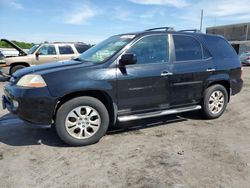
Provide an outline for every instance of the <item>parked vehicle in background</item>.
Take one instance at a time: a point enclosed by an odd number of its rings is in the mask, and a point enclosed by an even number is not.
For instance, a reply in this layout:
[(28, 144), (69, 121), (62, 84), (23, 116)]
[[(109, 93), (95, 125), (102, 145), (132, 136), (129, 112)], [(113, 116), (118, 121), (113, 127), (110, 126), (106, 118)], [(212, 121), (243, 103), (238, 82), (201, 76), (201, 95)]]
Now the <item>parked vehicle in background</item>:
[(19, 71), (14, 74), (4, 89), (3, 104), (11, 112), (16, 114), (21, 118), (26, 121), (38, 124), (54, 124), (58, 134), (63, 141), (71, 145), (84, 145), (96, 143), (106, 132), (109, 126), (114, 125), (117, 120), (122, 122), (196, 110), (202, 110), (206, 118), (211, 119), (220, 117), (226, 108), (231, 96), (240, 92), (243, 84), (241, 63), (234, 49), (223, 37), (203, 34), (199, 32), (173, 31), (168, 28), (156, 28), (141, 32), (124, 34), (113, 36), (91, 48), (82, 54), (76, 59), (63, 62), (52, 63), (28, 68)]
[(0, 60), (3, 60), (5, 57), (1, 51), (0, 52)]
[(90, 47), (91, 46), (84, 43), (77, 42), (79, 43), (59, 43), (61, 42), (53, 43), (44, 43), (35, 45), (27, 52), (26, 52), (16, 45), (10, 41), (5, 39), (2, 39), (2, 41), (5, 41), (18, 51), (19, 53), (18, 57), (6, 57), (5, 60), (6, 66), (2, 68), (2, 73), (7, 75), (11, 75), (18, 70), (27, 67), (56, 61), (73, 59), (79, 56), (79, 54), (83, 53), (85, 51), (90, 48)]
[(250, 52), (243, 52), (240, 56), (240, 60), (243, 65), (250, 65)]
[(4, 60), (5, 56), (3, 55), (1, 51), (0, 52), (0, 70), (1, 68), (1, 67), (5, 65), (5, 61)]
[[(18, 55), (19, 53), (16, 49), (12, 48), (0, 48), (0, 49), (2, 53), (5, 57), (16, 57), (20, 55)], [(27, 48), (26, 51), (28, 51)]]

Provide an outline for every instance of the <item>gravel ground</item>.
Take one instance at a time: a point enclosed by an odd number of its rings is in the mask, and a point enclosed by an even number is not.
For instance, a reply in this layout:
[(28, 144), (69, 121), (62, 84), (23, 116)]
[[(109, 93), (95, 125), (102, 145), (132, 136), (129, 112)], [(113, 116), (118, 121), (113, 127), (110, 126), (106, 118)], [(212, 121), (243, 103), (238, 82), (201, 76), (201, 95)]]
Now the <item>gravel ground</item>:
[[(106, 136), (97, 144), (85, 147), (68, 147), (60, 141), (55, 132), (51, 129), (25, 125), (22, 121), (5, 111), (0, 111), (0, 188), (21, 187), (92, 187), (168, 187), (173, 188), (194, 187), (219, 187), (246, 188), (250, 186), (250, 93), (250, 67), (244, 67), (244, 89), (240, 94), (232, 98), (224, 115), (217, 120), (203, 120), (198, 112), (186, 113), (139, 121), (135, 121), (124, 124), (118, 124), (119, 128), (110, 130)], [(3, 83), (0, 83), (0, 95), (2, 91)]]

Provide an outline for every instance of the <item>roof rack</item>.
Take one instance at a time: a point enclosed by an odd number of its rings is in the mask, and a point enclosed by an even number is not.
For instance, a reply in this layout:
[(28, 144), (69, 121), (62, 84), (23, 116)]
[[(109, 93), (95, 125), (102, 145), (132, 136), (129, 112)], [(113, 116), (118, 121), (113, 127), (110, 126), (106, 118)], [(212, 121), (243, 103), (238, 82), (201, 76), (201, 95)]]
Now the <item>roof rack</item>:
[(170, 31), (174, 31), (174, 28), (172, 27), (157, 27), (159, 28), (155, 28), (144, 30), (146, 31), (150, 31), (161, 30)]
[(177, 32), (189, 32), (200, 33), (201, 31), (197, 29), (188, 29), (186, 30), (180, 30)]

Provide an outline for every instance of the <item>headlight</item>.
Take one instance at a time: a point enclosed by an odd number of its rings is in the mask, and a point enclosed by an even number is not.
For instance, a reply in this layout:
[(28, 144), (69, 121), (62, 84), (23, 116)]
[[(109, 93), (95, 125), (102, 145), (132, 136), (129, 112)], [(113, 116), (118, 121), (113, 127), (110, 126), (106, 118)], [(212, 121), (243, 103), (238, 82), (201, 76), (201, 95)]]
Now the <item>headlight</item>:
[(47, 85), (42, 77), (43, 76), (38, 75), (30, 74), (23, 76), (17, 83), (16, 85), (26, 87), (37, 88), (46, 87)]
[(0, 67), (6, 67), (7, 66), (5, 61), (4, 60), (0, 60)]

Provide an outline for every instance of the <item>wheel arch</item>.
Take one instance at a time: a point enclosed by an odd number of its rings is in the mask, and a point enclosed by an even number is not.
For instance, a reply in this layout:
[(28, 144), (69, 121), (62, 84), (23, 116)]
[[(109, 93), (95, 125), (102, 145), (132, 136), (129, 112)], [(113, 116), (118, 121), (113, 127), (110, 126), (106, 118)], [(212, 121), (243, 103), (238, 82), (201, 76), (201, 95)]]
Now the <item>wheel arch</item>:
[(12, 68), (16, 66), (21, 65), (28, 67), (30, 66), (30, 64), (26, 62), (14, 62), (16, 63), (11, 63), (10, 66), (10, 70), (9, 74), (11, 74), (11, 72)]
[(228, 102), (230, 101), (231, 93), (231, 84), (229, 80), (223, 79), (218, 80), (210, 81), (207, 85), (205, 89), (213, 85), (219, 84), (220, 85), (224, 86), (226, 88), (228, 95)]
[(116, 122), (117, 107), (111, 96), (106, 92), (101, 90), (83, 90), (79, 91), (76, 91), (65, 95), (60, 98), (59, 99), (54, 112), (53, 120), (55, 120), (57, 111), (64, 103), (72, 99), (77, 97), (86, 96), (93, 97), (101, 101), (105, 106), (106, 107), (109, 114), (110, 120), (110, 125), (114, 125)]

